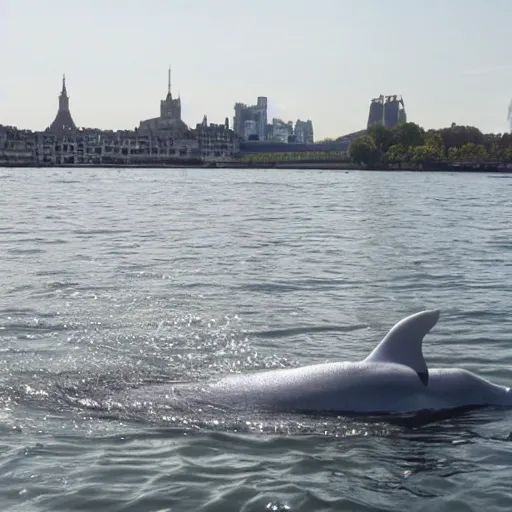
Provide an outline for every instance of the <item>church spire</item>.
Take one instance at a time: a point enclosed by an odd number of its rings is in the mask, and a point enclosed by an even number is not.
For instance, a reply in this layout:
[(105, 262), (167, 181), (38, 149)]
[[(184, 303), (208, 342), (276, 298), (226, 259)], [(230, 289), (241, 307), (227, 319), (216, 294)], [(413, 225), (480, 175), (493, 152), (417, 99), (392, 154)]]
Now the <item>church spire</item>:
[(171, 90), (171, 66), (169, 66), (168, 71), (168, 91), (167, 95), (172, 97)]
[(67, 94), (66, 83), (66, 78), (64, 73), (62, 80), (62, 89), (59, 98), (59, 108), (56, 116), (53, 122), (49, 128), (49, 131), (53, 132), (58, 133), (68, 132), (76, 130), (76, 126), (71, 116), (69, 109), (69, 98)]

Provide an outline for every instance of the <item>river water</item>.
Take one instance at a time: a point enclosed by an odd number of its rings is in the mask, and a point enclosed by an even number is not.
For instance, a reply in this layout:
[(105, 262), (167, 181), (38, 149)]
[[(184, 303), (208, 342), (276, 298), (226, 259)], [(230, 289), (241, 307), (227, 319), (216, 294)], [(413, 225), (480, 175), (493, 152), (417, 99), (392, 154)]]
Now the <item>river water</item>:
[(200, 410), (171, 410), (161, 395), (175, 381), (197, 381), (226, 373), (364, 358), (398, 319), (424, 308), (441, 308), (441, 320), (425, 340), (424, 351), (429, 366), (461, 366), (503, 385), (512, 382), (512, 179), (492, 175), (266, 170), (50, 170), (0, 169), (0, 502), (4, 511), (262, 511), (289, 507), (290, 511), (510, 510), (512, 505), (512, 412), (484, 410), (412, 428), (362, 418), (260, 417), (256, 413), (233, 417), (211, 416)]

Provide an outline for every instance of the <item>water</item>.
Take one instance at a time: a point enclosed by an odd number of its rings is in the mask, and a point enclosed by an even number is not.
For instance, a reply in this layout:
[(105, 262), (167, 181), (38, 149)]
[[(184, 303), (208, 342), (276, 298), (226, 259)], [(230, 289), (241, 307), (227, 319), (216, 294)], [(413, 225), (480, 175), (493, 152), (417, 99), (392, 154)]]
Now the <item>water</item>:
[(5, 511), (265, 511), (268, 504), (286, 503), (292, 511), (365, 510), (511, 510), (512, 412), (485, 410), (410, 429), (369, 419), (280, 417), (216, 417), (199, 410), (169, 410), (161, 395), (172, 380), (199, 380), (224, 373), (364, 357), (399, 318), (427, 307), (442, 308), (441, 320), (423, 344), (430, 366), (462, 366), (500, 384), (510, 384), (512, 360), (512, 228), (512, 179), (493, 179), (490, 175), (253, 170), (1, 170), (0, 182), (0, 501)]

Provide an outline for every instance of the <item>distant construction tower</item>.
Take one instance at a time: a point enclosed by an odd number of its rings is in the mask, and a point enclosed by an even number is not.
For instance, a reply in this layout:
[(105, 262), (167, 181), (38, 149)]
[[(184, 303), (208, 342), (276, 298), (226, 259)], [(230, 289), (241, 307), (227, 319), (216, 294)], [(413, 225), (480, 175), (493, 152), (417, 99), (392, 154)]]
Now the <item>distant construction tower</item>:
[(401, 123), (406, 122), (406, 114), (404, 104), (402, 97), (397, 95), (387, 96), (381, 95), (377, 98), (372, 99), (370, 106), (367, 127), (378, 124), (391, 128)]

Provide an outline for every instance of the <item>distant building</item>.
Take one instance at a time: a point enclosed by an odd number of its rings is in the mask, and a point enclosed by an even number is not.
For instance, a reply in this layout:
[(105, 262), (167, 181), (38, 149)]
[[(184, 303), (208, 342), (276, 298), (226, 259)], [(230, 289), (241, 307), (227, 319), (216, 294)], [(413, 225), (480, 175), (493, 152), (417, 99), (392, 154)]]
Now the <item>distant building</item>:
[(268, 102), (266, 97), (257, 97), (257, 105), (248, 106), (242, 103), (236, 103), (234, 107), (235, 113), (233, 120), (233, 129), (237, 136), (246, 140), (250, 138), (258, 140), (266, 140), (267, 112), (267, 106)]
[(38, 165), (42, 166), (63, 165), (104, 165), (171, 165), (180, 162), (193, 162), (197, 163), (201, 161), (198, 141), (194, 138), (177, 140), (140, 135), (138, 131), (115, 131), (91, 129), (79, 129), (72, 133), (53, 133), (48, 130), (41, 132), (33, 132), (12, 127), (4, 127), (0, 125), (0, 165)]
[(0, 150), (5, 148), (8, 138), (9, 133), (8, 128), (2, 125), (0, 125)]
[(168, 74), (168, 90), (166, 98), (160, 102), (160, 116), (158, 117), (140, 121), (139, 128), (139, 132), (143, 135), (147, 135), (152, 134), (162, 136), (171, 137), (177, 139), (184, 138), (189, 130), (187, 126), (181, 119), (181, 101), (180, 97), (173, 99), (171, 89), (171, 70), (169, 67)]
[(15, 127), (11, 126), (4, 126), (0, 125), (0, 165), (8, 163), (14, 163), (24, 165), (31, 165), (34, 160), (34, 155), (37, 150), (37, 138), (36, 134), (28, 130), (19, 130)]
[(306, 121), (297, 120), (295, 126), (294, 134), (295, 136), (295, 142), (303, 144), (314, 144), (314, 134), (313, 127), (311, 119)]
[[(265, 139), (255, 139), (258, 140), (266, 140), (278, 143), (313, 144), (314, 140), (313, 128), (311, 120), (306, 121), (296, 120), (295, 127), (292, 121), (286, 122), (278, 118), (273, 118), (272, 123), (267, 125), (266, 135)], [(245, 140), (251, 140), (250, 138), (244, 137)]]
[(77, 128), (72, 118), (69, 108), (69, 98), (67, 94), (65, 74), (63, 75), (62, 84), (62, 89), (59, 98), (59, 106), (57, 114), (47, 131), (56, 134), (63, 134), (76, 132)]
[(367, 126), (369, 127), (376, 124), (384, 125), (388, 128), (392, 128), (397, 125), (406, 121), (406, 114), (404, 104), (402, 97), (397, 95), (387, 96), (382, 95), (377, 98), (372, 99), (370, 106)]
[(195, 133), (199, 146), (200, 156), (204, 161), (221, 160), (225, 160), (230, 159), (239, 152), (239, 140), (234, 131), (229, 128), (229, 121), (226, 117), (224, 124), (208, 124), (206, 114), (202, 123), (196, 125)]
[(275, 142), (288, 143), (290, 139), (294, 135), (294, 131), (293, 122), (285, 122), (280, 119), (274, 118), (272, 121), (272, 129), (271, 140)]
[(260, 140), (260, 137), (258, 133), (257, 126), (257, 122), (253, 120), (246, 120), (243, 125), (243, 129), (242, 138), (245, 140), (252, 140), (250, 139)]

